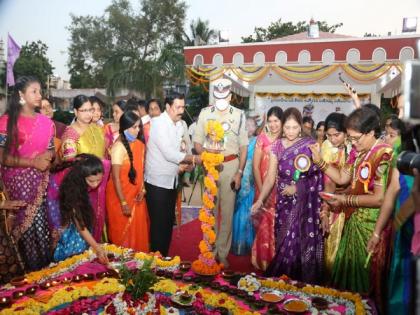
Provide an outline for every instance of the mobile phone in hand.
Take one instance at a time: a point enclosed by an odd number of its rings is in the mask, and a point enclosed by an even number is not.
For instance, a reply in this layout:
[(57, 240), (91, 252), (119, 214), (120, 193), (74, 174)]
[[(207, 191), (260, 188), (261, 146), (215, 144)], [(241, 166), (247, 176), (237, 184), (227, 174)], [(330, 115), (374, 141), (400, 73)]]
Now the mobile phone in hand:
[(325, 192), (321, 191), (320, 193), (319, 191), (319, 194), (322, 199), (327, 201), (332, 199), (334, 196), (334, 194), (332, 193)]

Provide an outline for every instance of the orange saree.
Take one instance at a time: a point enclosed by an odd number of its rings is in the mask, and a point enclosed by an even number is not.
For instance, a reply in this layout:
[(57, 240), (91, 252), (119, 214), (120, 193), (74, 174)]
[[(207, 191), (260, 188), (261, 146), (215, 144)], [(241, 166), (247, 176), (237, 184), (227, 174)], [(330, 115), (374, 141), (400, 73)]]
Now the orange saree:
[(149, 220), (145, 197), (139, 202), (136, 201), (136, 196), (142, 191), (144, 182), (143, 178), (145, 147), (141, 141), (136, 140), (130, 144), (134, 159), (133, 161), (137, 176), (135, 185), (129, 182), (128, 174), (130, 167), (130, 163), (126, 149), (120, 141), (115, 142), (111, 149), (111, 159), (112, 165), (120, 165), (120, 180), (121, 186), (125, 199), (132, 211), (131, 217), (124, 216), (122, 210), (120, 202), (114, 184), (113, 178), (111, 175), (107, 188), (106, 200), (108, 219), (108, 235), (111, 242), (116, 245), (134, 249), (136, 251), (149, 252)]

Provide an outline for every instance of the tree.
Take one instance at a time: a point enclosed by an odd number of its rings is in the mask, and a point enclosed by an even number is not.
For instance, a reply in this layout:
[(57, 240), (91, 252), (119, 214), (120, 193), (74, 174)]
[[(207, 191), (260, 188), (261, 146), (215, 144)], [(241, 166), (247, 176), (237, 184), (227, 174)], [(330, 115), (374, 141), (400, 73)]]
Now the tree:
[(46, 88), (49, 75), (52, 75), (54, 67), (52, 65), (50, 61), (47, 57), (48, 46), (44, 43), (39, 40), (36, 42), (27, 43), (21, 47), (21, 51), (19, 57), (14, 65), (13, 71), (16, 78), (23, 75), (32, 75), (38, 78), (41, 82), (43, 88)]
[(133, 9), (128, 0), (113, 0), (112, 4), (106, 9), (104, 15), (99, 17), (87, 16), (72, 16), (72, 23), (68, 28), (71, 35), (71, 44), (69, 50), (69, 64), (72, 87), (85, 87), (102, 86), (107, 88), (112, 96), (119, 88), (126, 88), (145, 93), (147, 97), (157, 94), (164, 81), (171, 81), (182, 80), (184, 74), (182, 37), (186, 6), (182, 0), (146, 0), (140, 1), (138, 10)]
[[(257, 42), (262, 42), (267, 41), (278, 38), (303, 32), (308, 29), (309, 25), (306, 21), (300, 21), (295, 24), (292, 22), (282, 22), (280, 18), (279, 20), (270, 24), (267, 28), (261, 27), (254, 27), (254, 34), (242, 38), (242, 43)], [(319, 30), (325, 32), (334, 33), (337, 29), (343, 25), (343, 23), (340, 23), (329, 26), (326, 21), (318, 21)]]
[(191, 35), (191, 38), (185, 31), (184, 34), (185, 42), (185, 46), (197, 46), (206, 45), (209, 41), (210, 38), (217, 33), (217, 31), (209, 27), (209, 21), (207, 20), (201, 20), (199, 17), (197, 21), (192, 20), (192, 21), (189, 26)]

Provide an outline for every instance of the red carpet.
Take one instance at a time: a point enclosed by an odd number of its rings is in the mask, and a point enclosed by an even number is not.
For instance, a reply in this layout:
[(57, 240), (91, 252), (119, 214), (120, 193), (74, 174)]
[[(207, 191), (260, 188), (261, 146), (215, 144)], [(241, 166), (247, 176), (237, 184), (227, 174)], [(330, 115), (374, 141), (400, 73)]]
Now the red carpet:
[[(171, 256), (179, 255), (182, 260), (193, 261), (198, 258), (199, 251), (198, 246), (199, 242), (202, 238), (202, 233), (200, 227), (200, 223), (198, 219), (195, 219), (174, 229), (169, 254)], [(236, 256), (231, 254), (227, 257), (230, 264), (229, 270), (230, 269), (241, 272), (256, 272), (250, 261), (250, 255), (244, 256)]]

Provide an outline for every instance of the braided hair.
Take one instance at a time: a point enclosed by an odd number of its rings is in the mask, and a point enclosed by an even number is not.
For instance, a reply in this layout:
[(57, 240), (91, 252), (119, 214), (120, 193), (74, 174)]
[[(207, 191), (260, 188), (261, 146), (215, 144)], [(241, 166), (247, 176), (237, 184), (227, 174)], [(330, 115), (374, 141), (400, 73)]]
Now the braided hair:
[(72, 222), (76, 222), (80, 229), (86, 228), (90, 230), (94, 224), (93, 209), (89, 199), (88, 190), (88, 185), (86, 181), (86, 178), (93, 175), (103, 174), (104, 170), (101, 160), (97, 157), (91, 154), (80, 154), (71, 162), (66, 163), (65, 165), (71, 168), (64, 178), (59, 189), (59, 203), (62, 220), (62, 226), (66, 226)]
[[(132, 111), (127, 111), (120, 117), (120, 128), (119, 132), (121, 141), (125, 148), (127, 152), (130, 162), (130, 168), (128, 174), (130, 184), (136, 185), (136, 181), (137, 173), (134, 167), (133, 158), (133, 154), (127, 139), (124, 133), (124, 131), (132, 127), (135, 123), (140, 122), (140, 131), (142, 130), (141, 120), (139, 116)], [(141, 137), (142, 132), (140, 132), (137, 138)]]
[(40, 81), (36, 77), (32, 76), (22, 76), (17, 79), (13, 89), (13, 93), (12, 94), (7, 105), (6, 115), (8, 115), (7, 128), (7, 135), (4, 150), (3, 157), (3, 161), (5, 161), (6, 157), (12, 152), (16, 151), (18, 144), (18, 127), (17, 123), (22, 107), (20, 103), (20, 96), (19, 92), (24, 93), (28, 87), (32, 83), (36, 83), (40, 84)]

